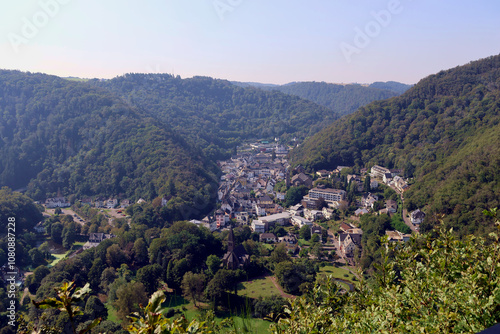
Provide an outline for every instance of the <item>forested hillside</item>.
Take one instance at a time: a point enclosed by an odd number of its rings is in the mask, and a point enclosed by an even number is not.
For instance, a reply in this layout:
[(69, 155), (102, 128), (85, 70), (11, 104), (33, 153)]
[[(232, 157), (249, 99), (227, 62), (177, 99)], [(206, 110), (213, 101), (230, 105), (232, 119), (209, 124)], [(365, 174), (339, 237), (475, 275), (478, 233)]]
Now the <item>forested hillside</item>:
[(49, 75), (24, 73), (16, 71), (0, 71), (0, 185), (15, 189), (27, 186), (27, 194), (36, 200), (55, 195), (59, 191), (64, 195), (74, 194), (78, 197), (95, 195), (112, 196), (121, 195), (135, 200), (141, 197), (152, 199), (160, 195), (178, 195), (180, 206), (196, 197), (198, 202), (209, 203), (217, 187), (216, 166), (205, 158), (202, 153), (193, 148), (179, 135), (157, 120), (132, 108), (102, 89), (92, 87), (85, 83), (70, 81)]
[(385, 90), (389, 90), (394, 92), (398, 94), (398, 95), (401, 94), (405, 93), (408, 89), (412, 87), (412, 85), (409, 85), (393, 81), (389, 81), (387, 82), (375, 82), (369, 85), (369, 87), (374, 88)]
[(343, 85), (321, 82), (297, 82), (276, 87), (266, 88), (267, 89), (277, 90), (287, 94), (294, 95), (309, 100), (326, 107), (334, 111), (340, 115), (345, 115), (353, 113), (360, 107), (376, 100), (381, 100), (396, 96), (401, 94), (385, 88), (372, 87), (368, 87), (356, 84)]
[(228, 156), (242, 140), (249, 139), (280, 137), (285, 141), (296, 137), (302, 139), (313, 135), (337, 118), (337, 114), (326, 108), (309, 101), (275, 91), (268, 92), (255, 88), (244, 88), (233, 85), (228, 81), (202, 77), (183, 79), (166, 74), (129, 74), (105, 81), (92, 80), (91, 84), (110, 90), (130, 104), (167, 123), (180, 133), (191, 143), (202, 149), (209, 157), (219, 159)]
[(500, 191), (500, 56), (494, 56), (430, 76), (422, 80), (403, 95), (388, 100), (375, 102), (361, 108), (355, 113), (336, 122), (309, 140), (291, 154), (294, 163), (301, 163), (310, 169), (333, 168), (338, 165), (356, 165), (361, 168), (379, 164), (391, 168), (404, 168), (406, 176), (415, 176), (415, 183), (405, 195), (407, 207), (411, 210), (427, 206), (428, 220), (432, 219), (434, 213), (447, 214), (445, 222), (456, 227), (463, 233), (491, 228), (483, 225), (484, 218), (480, 211), (499, 205)]

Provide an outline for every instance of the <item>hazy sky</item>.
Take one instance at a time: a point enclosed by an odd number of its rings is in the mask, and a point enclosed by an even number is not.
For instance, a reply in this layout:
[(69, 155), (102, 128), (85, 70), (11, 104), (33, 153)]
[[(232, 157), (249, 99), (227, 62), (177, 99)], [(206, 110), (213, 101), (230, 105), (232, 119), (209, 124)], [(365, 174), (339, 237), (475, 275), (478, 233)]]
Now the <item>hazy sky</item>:
[(293, 81), (359, 82), (364, 83), (393, 80), (413, 84), (427, 75), (481, 58), (500, 53), (500, 0), (475, 1), (427, 0), (155, 0), (134, 1), (130, 0), (1, 0), (0, 11), (0, 68), (88, 78), (109, 78), (129, 72), (173, 73), (182, 77), (201, 75), (232, 80), (283, 84)]

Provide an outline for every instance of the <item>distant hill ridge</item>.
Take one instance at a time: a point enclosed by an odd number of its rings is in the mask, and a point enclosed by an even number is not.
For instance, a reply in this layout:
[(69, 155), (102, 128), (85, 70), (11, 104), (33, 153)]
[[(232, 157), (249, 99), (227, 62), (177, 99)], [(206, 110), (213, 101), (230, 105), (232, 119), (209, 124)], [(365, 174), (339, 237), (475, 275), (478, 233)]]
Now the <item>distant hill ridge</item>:
[(329, 109), (310, 101), (276, 91), (266, 91), (249, 86), (245, 88), (233, 85), (229, 81), (203, 77), (183, 79), (166, 74), (142, 74), (132, 73), (105, 81), (91, 80), (91, 84), (109, 90), (131, 105), (169, 124), (192, 144), (204, 151), (209, 158), (216, 159), (227, 158), (242, 141), (251, 139), (280, 137), (285, 142), (295, 138), (302, 139), (313, 135), (338, 118), (338, 114)]
[(360, 107), (373, 101), (385, 99), (399, 95), (412, 86), (392, 81), (391, 81), (389, 82), (377, 82), (369, 85), (319, 82), (293, 82), (281, 85), (233, 82), (234, 84), (245, 87), (253, 86), (265, 90), (274, 90), (306, 99), (328, 108), (342, 116), (349, 114), (355, 111)]
[(500, 56), (493, 56), (426, 77), (400, 96), (387, 100), (374, 102), (337, 121), (305, 142), (302, 146), (292, 152), (292, 162), (299, 163), (311, 170), (332, 168), (338, 165), (355, 165), (359, 167), (368, 167), (378, 164), (391, 168), (403, 168), (409, 176), (415, 176), (415, 183), (405, 195), (406, 205), (410, 210), (425, 207), (429, 218), (435, 213), (445, 214), (447, 223), (464, 233), (479, 230), (488, 231), (482, 210), (499, 206), (500, 192)]

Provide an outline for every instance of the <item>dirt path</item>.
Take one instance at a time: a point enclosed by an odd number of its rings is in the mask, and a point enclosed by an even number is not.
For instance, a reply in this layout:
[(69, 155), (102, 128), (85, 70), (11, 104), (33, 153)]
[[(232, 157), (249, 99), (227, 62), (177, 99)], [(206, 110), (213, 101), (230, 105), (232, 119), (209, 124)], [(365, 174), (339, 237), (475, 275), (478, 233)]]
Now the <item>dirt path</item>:
[(275, 276), (270, 276), (270, 278), (273, 283), (280, 293), (283, 298), (287, 298), (292, 299), (296, 298), (296, 296), (285, 293), (280, 285), (278, 284)]

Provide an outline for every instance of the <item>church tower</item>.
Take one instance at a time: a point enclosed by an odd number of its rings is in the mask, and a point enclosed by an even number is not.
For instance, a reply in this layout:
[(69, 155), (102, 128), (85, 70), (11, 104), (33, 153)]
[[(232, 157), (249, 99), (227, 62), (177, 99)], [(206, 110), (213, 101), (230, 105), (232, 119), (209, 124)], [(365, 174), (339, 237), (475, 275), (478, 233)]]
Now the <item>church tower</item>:
[(234, 236), (232, 226), (229, 231), (228, 239), (227, 243), (228, 247), (228, 252), (233, 252), (234, 250)]

